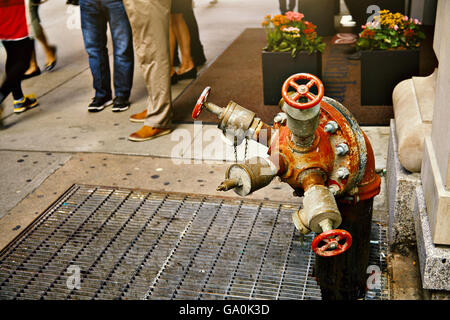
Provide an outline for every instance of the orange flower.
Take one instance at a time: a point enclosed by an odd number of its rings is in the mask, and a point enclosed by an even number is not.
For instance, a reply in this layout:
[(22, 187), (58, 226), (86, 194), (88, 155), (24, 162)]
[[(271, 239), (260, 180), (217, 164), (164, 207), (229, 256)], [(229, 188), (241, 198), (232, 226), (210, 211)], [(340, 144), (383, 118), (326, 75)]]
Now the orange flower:
[(317, 37), (317, 33), (315, 32), (313, 32), (309, 34), (306, 34), (305, 38), (308, 40), (312, 40), (316, 38)]
[(405, 31), (404, 29), (404, 36), (407, 37), (411, 37), (415, 35), (415, 34), (414, 30), (410, 29), (406, 29)]
[(373, 39), (375, 34), (375, 30), (369, 29), (365, 28), (367, 29), (364, 29), (360, 36), (362, 37), (360, 38), (364, 38)]
[(264, 28), (265, 27), (269, 25), (269, 21), (265, 20), (264, 21), (263, 20), (261, 24)]
[(284, 25), (289, 23), (289, 20), (284, 15), (278, 14), (279, 15), (274, 15), (271, 21), (276, 27), (282, 25)]

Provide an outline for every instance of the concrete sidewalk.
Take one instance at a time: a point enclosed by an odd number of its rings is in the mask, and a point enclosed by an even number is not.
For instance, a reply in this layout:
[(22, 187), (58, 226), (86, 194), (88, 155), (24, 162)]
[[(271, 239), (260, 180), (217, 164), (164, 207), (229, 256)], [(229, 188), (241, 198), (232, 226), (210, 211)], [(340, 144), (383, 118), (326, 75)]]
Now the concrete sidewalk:
[[(49, 152), (73, 154), (79, 152), (96, 152), (163, 157), (178, 157), (189, 156), (190, 152), (184, 152), (189, 149), (196, 133), (192, 125), (178, 125), (171, 135), (143, 143), (134, 143), (127, 140), (128, 135), (138, 129), (140, 125), (129, 122), (129, 116), (144, 109), (147, 95), (141, 72), (136, 62), (134, 81), (131, 99), (132, 107), (126, 112), (114, 113), (107, 109), (97, 114), (87, 113), (87, 106), (94, 94), (91, 75), (81, 33), (79, 17), (79, 7), (65, 5), (64, 2), (51, 2), (40, 7), (41, 20), (50, 42), (57, 45), (58, 64), (54, 70), (23, 82), (24, 93), (36, 93), (40, 106), (23, 114), (17, 115), (12, 113), (12, 98), (8, 97), (4, 103), (6, 107), (3, 116), (4, 127), (0, 136), (0, 150), (6, 151), (31, 152), (38, 158)], [(207, 59), (206, 68), (246, 27), (258, 27), (263, 16), (268, 13), (277, 13), (277, 1), (246, 1), (228, 0), (212, 5), (206, 0), (196, 0), (195, 11), (199, 26), (201, 39)], [(23, 179), (3, 180), (0, 217), (6, 213), (13, 203), (26, 195), (22, 190), (19, 194), (7, 187), (19, 181), (36, 180), (33, 170), (25, 170), (24, 167), (33, 163), (23, 162), (16, 175), (25, 177)], [(191, 81), (185, 79), (172, 87), (172, 96), (174, 100)], [(36, 42), (38, 60), (41, 64), (45, 60), (41, 46)], [(3, 68), (6, 56), (4, 50), (0, 50), (0, 68)], [(38, 169), (39, 173), (52, 171), (50, 167)], [(9, 172), (8, 166), (3, 166), (2, 170)], [(109, 51), (112, 52), (111, 41), (109, 41)], [(5, 156), (3, 163), (10, 163)], [(9, 177), (5, 173), (1, 177)]]
[[(92, 80), (80, 29), (78, 7), (67, 6), (64, 1), (51, 1), (43, 6), (40, 11), (43, 25), (50, 41), (58, 46), (58, 62), (55, 70), (23, 82), (24, 93), (34, 92), (38, 97), (41, 106), (20, 115), (13, 114), (11, 96), (5, 102), (6, 109), (3, 115), (4, 128), (0, 132), (0, 156), (2, 160), (0, 192), (0, 248), (8, 243), (74, 183), (101, 185), (202, 194), (219, 194), (215, 188), (223, 179), (225, 170), (235, 159), (234, 148), (228, 145), (215, 125), (178, 124), (171, 134), (154, 140), (138, 143), (128, 141), (127, 136), (141, 127), (128, 121), (129, 116), (144, 109), (146, 93), (142, 75), (136, 62), (131, 108), (125, 112), (115, 114), (108, 109), (96, 114), (87, 113), (87, 106), (93, 97)], [(195, 12), (207, 60), (206, 69), (245, 28), (259, 27), (265, 14), (278, 14), (278, 0), (223, 0), (211, 5), (208, 0), (195, 0)], [(385, 169), (389, 127), (364, 127), (365, 131), (374, 146), (377, 168)], [(294, 206), (301, 204), (301, 199), (292, 197), (292, 188), (274, 179), (271, 185), (255, 193), (250, 197), (257, 199), (292, 201)], [(388, 221), (383, 182), (381, 195), (376, 198), (374, 213), (380, 221)], [(247, 157), (266, 154), (267, 149), (251, 141), (248, 145)], [(190, 84), (189, 79), (172, 86), (173, 100)], [(237, 147), (237, 156), (240, 161), (245, 158), (245, 144)], [(37, 44), (38, 61), (43, 64), (44, 59), (41, 46)], [(4, 50), (0, 50), (0, 68), (4, 68), (5, 56)], [(233, 192), (221, 193), (226, 196), (236, 196)]]

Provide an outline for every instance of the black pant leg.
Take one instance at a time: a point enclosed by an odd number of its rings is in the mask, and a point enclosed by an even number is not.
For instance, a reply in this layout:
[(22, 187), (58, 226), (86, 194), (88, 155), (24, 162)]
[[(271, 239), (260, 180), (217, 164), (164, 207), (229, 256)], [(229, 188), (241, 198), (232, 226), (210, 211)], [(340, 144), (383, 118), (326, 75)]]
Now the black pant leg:
[(287, 11), (287, 7), (286, 0), (279, 0), (279, 6), (281, 14), (283, 14)]
[(14, 99), (19, 99), (23, 97), (23, 93), (21, 87), (21, 81), (24, 74), (29, 67), (30, 61), (34, 46), (34, 41), (29, 38), (15, 41), (2, 41), (3, 44), (7, 53), (7, 57), (5, 67), (6, 77), (0, 88), (0, 91), (5, 99), (12, 91)]
[(189, 29), (190, 35), (191, 51), (191, 55), (194, 62), (195, 66), (199, 66), (204, 64), (206, 62), (206, 58), (204, 54), (204, 50), (202, 44), (200, 40), (199, 30), (197, 22), (192, 6), (183, 12), (183, 16), (187, 25)]

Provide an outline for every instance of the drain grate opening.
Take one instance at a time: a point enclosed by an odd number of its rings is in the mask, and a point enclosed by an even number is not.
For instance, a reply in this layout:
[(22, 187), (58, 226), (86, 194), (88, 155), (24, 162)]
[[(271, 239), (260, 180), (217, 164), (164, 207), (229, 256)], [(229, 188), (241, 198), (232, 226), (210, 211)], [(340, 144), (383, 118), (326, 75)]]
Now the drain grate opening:
[[(315, 255), (311, 250), (312, 235), (306, 236), (303, 246), (291, 220), (292, 211), (299, 209), (282, 203), (237, 199), (216, 199), (208, 196), (188, 195), (113, 188), (97, 186), (74, 185), (32, 225), (0, 253), (0, 299), (298, 299), (321, 299), (320, 289), (312, 275)], [(381, 288), (369, 290), (365, 299), (389, 299), (385, 257), (387, 253), (386, 229), (380, 222), (372, 221), (370, 264), (378, 266), (382, 272)]]

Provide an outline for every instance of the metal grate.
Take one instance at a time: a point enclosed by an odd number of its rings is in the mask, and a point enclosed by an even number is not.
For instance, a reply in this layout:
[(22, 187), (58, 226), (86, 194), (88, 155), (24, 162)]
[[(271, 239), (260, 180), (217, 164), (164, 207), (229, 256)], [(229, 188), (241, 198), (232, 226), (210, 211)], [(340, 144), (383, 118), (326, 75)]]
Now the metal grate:
[[(0, 254), (0, 299), (300, 299), (321, 299), (320, 289), (311, 275), (315, 257), (310, 248), (313, 235), (307, 236), (303, 244), (291, 221), (291, 213), (298, 209), (283, 203), (259, 202), (243, 199), (217, 199), (209, 197), (79, 185), (75, 185)], [(382, 269), (381, 289), (369, 291), (366, 299), (388, 299), (385, 257), (387, 251), (385, 227), (373, 221), (370, 263), (378, 266)]]

